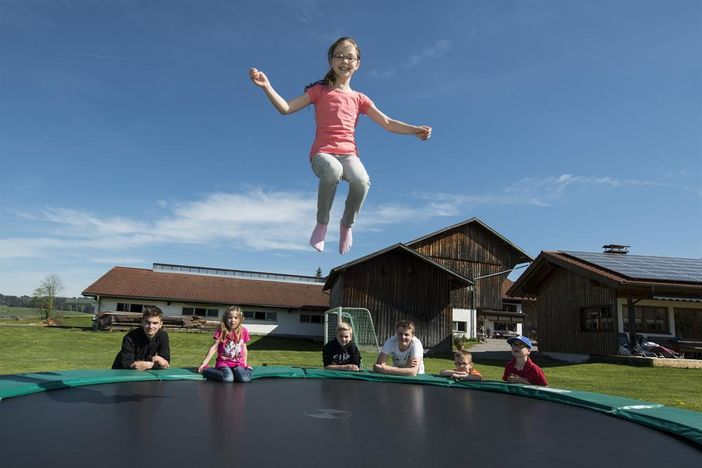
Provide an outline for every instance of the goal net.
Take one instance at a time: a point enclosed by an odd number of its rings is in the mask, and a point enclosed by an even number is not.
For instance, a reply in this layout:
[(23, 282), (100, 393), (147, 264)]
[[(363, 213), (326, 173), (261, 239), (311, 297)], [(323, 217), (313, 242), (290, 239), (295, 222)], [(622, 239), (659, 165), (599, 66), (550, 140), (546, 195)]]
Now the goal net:
[(353, 332), (353, 340), (361, 351), (376, 352), (380, 352), (379, 348), (377, 335), (375, 331), (371, 315), (367, 309), (362, 308), (336, 307), (325, 312), (325, 332), (324, 341), (327, 343), (336, 336), (337, 325), (341, 322), (345, 322), (351, 325)]

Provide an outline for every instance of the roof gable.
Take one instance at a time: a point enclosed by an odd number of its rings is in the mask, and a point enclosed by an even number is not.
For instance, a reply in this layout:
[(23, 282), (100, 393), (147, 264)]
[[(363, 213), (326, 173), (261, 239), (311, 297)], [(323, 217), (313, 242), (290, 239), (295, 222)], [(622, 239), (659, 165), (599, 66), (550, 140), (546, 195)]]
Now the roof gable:
[(462, 276), (450, 269), (418, 253), (412, 249), (401, 243), (399, 243), (384, 249), (373, 253), (366, 256), (340, 266), (333, 268), (330, 272), (324, 285), (324, 290), (330, 289), (341, 272), (347, 269), (384, 255), (392, 251), (400, 250), (414, 257), (423, 262), (427, 263), (433, 267), (442, 270), (452, 277), (456, 281), (465, 286), (469, 286), (475, 283), (471, 280)]
[(438, 237), (452, 230), (460, 228), (470, 224), (473, 224), (483, 229), (501, 241), (505, 246), (519, 257), (525, 262), (533, 260), (532, 257), (513, 243), (493, 229), (477, 217), (473, 217), (469, 219), (431, 233), (406, 243), (408, 247), (413, 248), (418, 244), (434, 237)]

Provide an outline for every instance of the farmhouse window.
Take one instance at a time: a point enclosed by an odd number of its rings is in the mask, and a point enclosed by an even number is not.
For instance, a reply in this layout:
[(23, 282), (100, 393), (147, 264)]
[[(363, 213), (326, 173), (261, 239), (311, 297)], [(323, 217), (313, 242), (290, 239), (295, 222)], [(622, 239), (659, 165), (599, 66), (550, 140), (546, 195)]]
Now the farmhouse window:
[(675, 314), (675, 334), (680, 338), (686, 340), (693, 340), (698, 341), (702, 340), (702, 309), (690, 309), (682, 307), (676, 307), (673, 311)]
[(609, 330), (614, 330), (614, 320), (611, 305), (605, 305), (601, 306), (581, 307), (581, 322), (582, 330), (586, 331)]
[(303, 323), (311, 323), (320, 324), (323, 322), (322, 317), (321, 315), (305, 314), (300, 314), (300, 322)]
[(117, 311), (120, 312), (132, 312), (141, 313), (143, 310), (143, 304), (117, 303)]
[(219, 309), (196, 308), (192, 307), (182, 307), (182, 315), (193, 315), (203, 317), (219, 317)]
[(248, 311), (244, 311), (244, 318), (252, 320), (269, 321), (273, 321), (273, 322), (277, 321), (277, 313), (273, 312)]
[(466, 332), (467, 330), (467, 322), (455, 321), (453, 323), (452, 321), (453, 327), (453, 331), (456, 332)]
[(691, 340), (702, 340), (702, 308), (678, 308), (674, 308), (675, 320), (676, 335), (682, 339)]
[[(669, 333), (668, 311), (668, 307), (642, 306), (634, 306), (634, 315), (636, 332), (651, 333)], [(622, 313), (623, 319), (624, 331), (629, 333), (629, 324), (628, 307), (624, 304)]]

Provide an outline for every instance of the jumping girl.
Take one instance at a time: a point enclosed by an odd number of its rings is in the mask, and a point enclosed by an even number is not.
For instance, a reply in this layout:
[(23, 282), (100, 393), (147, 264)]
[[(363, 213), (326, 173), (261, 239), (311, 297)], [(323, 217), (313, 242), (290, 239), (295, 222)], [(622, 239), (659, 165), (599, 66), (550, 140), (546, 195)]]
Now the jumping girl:
[(304, 94), (291, 100), (287, 101), (276, 92), (265, 74), (255, 68), (250, 69), (250, 78), (255, 85), (261, 87), (272, 104), (283, 115), (294, 113), (311, 104), (315, 105), (316, 135), (310, 154), (312, 170), (319, 179), (317, 210), (317, 222), (310, 239), (310, 246), (322, 253), (332, 205), (338, 184), (343, 179), (349, 183), (349, 191), (340, 225), (339, 253), (343, 254), (349, 251), (352, 245), (352, 235), (351, 228), (364, 201), (370, 185), (369, 177), (360, 159), (355, 140), (355, 129), (360, 114), (365, 114), (389, 132), (413, 135), (424, 141), (431, 137), (431, 128), (427, 126), (416, 126), (392, 119), (382, 113), (366, 95), (352, 90), (350, 84), (352, 76), (360, 67), (361, 52), (356, 42), (351, 37), (341, 37), (329, 47), (327, 56), (330, 69), (323, 79), (305, 88)]
[[(246, 345), (250, 340), (248, 330), (242, 324), (244, 319), (242, 310), (237, 306), (230, 306), (223, 315), (221, 324), (213, 335), (214, 341), (198, 370), (206, 379), (230, 383), (235, 381), (245, 383), (251, 381), (252, 368), (247, 365), (247, 349)], [(216, 352), (217, 358), (215, 368), (210, 368), (208, 364)]]

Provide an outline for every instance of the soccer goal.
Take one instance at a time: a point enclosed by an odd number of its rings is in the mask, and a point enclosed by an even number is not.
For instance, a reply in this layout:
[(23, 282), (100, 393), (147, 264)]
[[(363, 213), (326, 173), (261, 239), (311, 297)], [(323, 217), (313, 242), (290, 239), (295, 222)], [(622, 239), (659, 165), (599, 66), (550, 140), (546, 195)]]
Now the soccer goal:
[(360, 350), (365, 351), (379, 352), (378, 338), (374, 328), (373, 321), (370, 312), (364, 308), (336, 307), (325, 312), (325, 334), (324, 339), (326, 343), (335, 337), (337, 327), (340, 322), (345, 322), (350, 324), (353, 330), (353, 339)]

